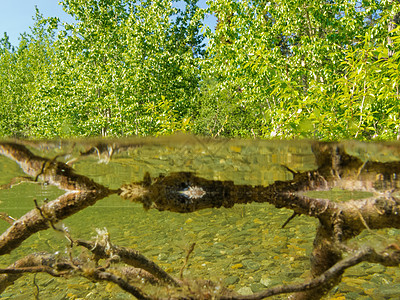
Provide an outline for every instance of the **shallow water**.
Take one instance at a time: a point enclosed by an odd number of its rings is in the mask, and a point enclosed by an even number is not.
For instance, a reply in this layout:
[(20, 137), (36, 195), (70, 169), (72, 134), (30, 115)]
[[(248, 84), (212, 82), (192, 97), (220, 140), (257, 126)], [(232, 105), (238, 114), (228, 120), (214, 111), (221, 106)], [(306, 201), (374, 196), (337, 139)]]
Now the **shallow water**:
[[(310, 265), (309, 258), (318, 220), (305, 216), (296, 217), (282, 230), (281, 225), (291, 216), (292, 211), (258, 203), (243, 205), (236, 205), (232, 208), (206, 209), (191, 213), (182, 214), (151, 209), (145, 212), (141, 204), (129, 202), (114, 194), (62, 221), (74, 238), (90, 239), (96, 236), (96, 228), (107, 228), (113, 244), (134, 248), (157, 263), (172, 275), (178, 277), (189, 245), (196, 241), (196, 246), (183, 275), (187, 278), (203, 278), (219, 282), (241, 293), (249, 294), (278, 284), (300, 282), (307, 278)], [(191, 136), (176, 136), (158, 139), (115, 140), (29, 143), (28, 148), (35, 154), (49, 158), (59, 155), (58, 160), (71, 163), (75, 170), (110, 188), (117, 189), (123, 184), (140, 181), (147, 171), (152, 177), (179, 171), (189, 171), (207, 179), (230, 180), (237, 184), (268, 185), (278, 180), (284, 181), (292, 179), (292, 174), (284, 165), (297, 172), (311, 170), (316, 167), (310, 143), (306, 141), (285, 142), (279, 141), (239, 140), (209, 140)], [(82, 278), (58, 279), (45, 274), (24, 276), (0, 296), (5, 299), (33, 299), (38, 285), (40, 298), (59, 299), (131, 299), (128, 295), (112, 284), (94, 283)], [(400, 292), (400, 273), (398, 268), (388, 268), (378, 265), (363, 263), (346, 271), (343, 282), (329, 294), (328, 299), (395, 299)], [(40, 202), (55, 199), (65, 192), (46, 184), (24, 182), (7, 189), (0, 190), (0, 212), (4, 212), (17, 219), (35, 207), (33, 198)], [(51, 229), (34, 234), (17, 249), (1, 258), (1, 268), (30, 253), (43, 251), (64, 253), (68, 243), (62, 235)], [(393, 161), (399, 160), (400, 147), (396, 145), (349, 143), (346, 148), (349, 153), (368, 160)], [(24, 175), (17, 164), (8, 158), (0, 156), (0, 186), (9, 183), (12, 178)], [(383, 236), (395, 239), (400, 230), (388, 229), (377, 232), (365, 232), (356, 239), (364, 243), (384, 243)], [(361, 198), (369, 195), (334, 191), (312, 196), (333, 198), (340, 202), (346, 199)], [(97, 151), (89, 155), (79, 155), (88, 151), (93, 145), (97, 145)], [(113, 149), (102, 151), (99, 142), (111, 145)], [(3, 233), (8, 227), (7, 223), (0, 220), (0, 229)]]

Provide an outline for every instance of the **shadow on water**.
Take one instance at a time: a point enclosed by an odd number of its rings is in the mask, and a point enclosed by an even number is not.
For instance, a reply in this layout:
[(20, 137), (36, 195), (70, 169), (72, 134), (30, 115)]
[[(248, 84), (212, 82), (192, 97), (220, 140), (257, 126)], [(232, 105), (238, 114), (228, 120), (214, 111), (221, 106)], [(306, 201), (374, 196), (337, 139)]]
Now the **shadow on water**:
[[(321, 275), (321, 255), (312, 247), (317, 231), (322, 238), (321, 246), (326, 242), (344, 244), (343, 249), (332, 248), (320, 250), (338, 258), (327, 267), (333, 266), (349, 248), (376, 247), (377, 251), (386, 251), (390, 245), (397, 245), (400, 224), (397, 199), (400, 144), (371, 144), (357, 143), (331, 144), (306, 141), (281, 141), (206, 139), (193, 136), (172, 136), (174, 137), (144, 139), (35, 142), (31, 141), (3, 142), (0, 160), (0, 213), (16, 220), (31, 212), (37, 221), (16, 244), (0, 244), (3, 268), (31, 253), (44, 251), (61, 257), (71, 255), (88, 261), (90, 256), (74, 246), (71, 250), (64, 234), (50, 228), (54, 223), (58, 227), (64, 226), (72, 237), (87, 240), (96, 239), (96, 231), (107, 229), (112, 244), (138, 250), (172, 276), (178, 278), (182, 269), (183, 277), (209, 279), (240, 294), (252, 294), (280, 284), (301, 283), (311, 276)], [(129, 295), (115, 285), (92, 281), (82, 277), (59, 278), (44, 274), (27, 274), (3, 291), (2, 297), (16, 299), (32, 298), (35, 293), (52, 299), (101, 298), (130, 299)], [(328, 293), (328, 298), (347, 299), (388, 299), (400, 293), (399, 269), (387, 265), (364, 262), (346, 270), (343, 277), (334, 280), (338, 285)], [(68, 203), (60, 214), (52, 211), (56, 201)], [(64, 191), (85, 191), (84, 201)], [(12, 225), (0, 220), (0, 230), (5, 233)], [(183, 270), (185, 258), (192, 243), (196, 244)], [(154, 292), (156, 296), (166, 297), (164, 290)], [(334, 237), (323, 236), (330, 227)], [(282, 228), (295, 211), (297, 216)], [(340, 221), (347, 226), (336, 225)]]

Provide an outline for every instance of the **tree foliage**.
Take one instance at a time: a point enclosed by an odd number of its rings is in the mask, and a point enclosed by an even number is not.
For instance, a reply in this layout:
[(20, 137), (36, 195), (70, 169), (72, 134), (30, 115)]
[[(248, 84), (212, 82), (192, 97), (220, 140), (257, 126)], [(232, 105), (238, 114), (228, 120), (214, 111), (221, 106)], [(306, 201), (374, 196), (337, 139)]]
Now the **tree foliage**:
[[(385, 74), (396, 69), (396, 56), (385, 59), (382, 55), (388, 51), (386, 40), (388, 35), (387, 26), (398, 7), (391, 3), (368, 1), (317, 1), (310, 2), (298, 1), (285, 1), (269, 2), (257, 0), (241, 1), (218, 0), (210, 3), (209, 12), (215, 12), (218, 19), (218, 25), (215, 32), (207, 31), (210, 39), (209, 59), (205, 61), (207, 75), (214, 79), (213, 93), (209, 98), (220, 97), (221, 93), (229, 96), (234, 106), (230, 112), (240, 111), (242, 114), (226, 114), (228, 122), (225, 126), (230, 128), (240, 123), (239, 131), (228, 131), (234, 135), (249, 135), (256, 134), (265, 137), (313, 137), (325, 139), (356, 138), (394, 138), (397, 128), (387, 113), (388, 105), (397, 106), (394, 88), (389, 85), (386, 89), (372, 91), (365, 89), (364, 94), (373, 94), (381, 99), (385, 99), (387, 104), (367, 106), (365, 101), (356, 101), (355, 91), (348, 93), (349, 85), (352, 80), (358, 96), (365, 87), (381, 85), (379, 77), (371, 67), (382, 70), (380, 76), (393, 78), (391, 83), (399, 79), (394, 75)], [(363, 61), (363, 52), (368, 54), (368, 63)], [(398, 42), (393, 42), (393, 48), (398, 47)], [(392, 65), (391, 71), (384, 64)], [(373, 126), (373, 122), (382, 124)]]
[[(2, 136), (49, 137), (152, 135), (167, 134), (176, 131), (188, 131), (208, 135), (276, 137), (280, 138), (307, 137), (322, 139), (395, 139), (399, 134), (399, 33), (396, 27), (399, 19), (399, 4), (395, 1), (315, 1), (285, 0), (273, 2), (262, 0), (229, 1), (225, 0), (210, 1), (207, 9), (199, 9), (196, 0), (185, 0), (181, 10), (174, 0), (65, 0), (61, 3), (66, 12), (75, 18), (75, 23), (60, 23), (57, 18), (44, 19), (37, 10), (35, 24), (30, 33), (21, 35), (19, 46), (12, 47), (6, 34), (0, 44), (0, 92), (2, 98), (0, 128)], [(214, 15), (218, 20), (215, 30), (204, 25), (204, 14)], [(205, 36), (209, 42), (206, 48), (202, 45)]]

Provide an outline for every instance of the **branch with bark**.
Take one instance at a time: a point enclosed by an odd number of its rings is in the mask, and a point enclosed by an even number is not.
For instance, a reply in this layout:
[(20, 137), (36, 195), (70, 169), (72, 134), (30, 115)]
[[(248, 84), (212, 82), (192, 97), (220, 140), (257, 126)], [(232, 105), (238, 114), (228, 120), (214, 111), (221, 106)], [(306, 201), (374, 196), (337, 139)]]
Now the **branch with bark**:
[[(122, 198), (143, 203), (145, 208), (154, 208), (161, 211), (166, 210), (184, 213), (206, 208), (231, 207), (236, 204), (255, 202), (264, 202), (272, 204), (279, 209), (283, 207), (293, 210), (296, 215), (302, 214), (317, 218), (320, 224), (317, 233), (311, 258), (312, 266), (311, 275), (316, 278), (340, 261), (347, 250), (346, 241), (356, 236), (366, 229), (400, 228), (400, 201), (395, 195), (400, 186), (400, 162), (385, 163), (370, 161), (363, 162), (359, 158), (349, 155), (345, 152), (343, 144), (314, 142), (312, 148), (318, 168), (314, 170), (300, 173), (287, 169), (293, 174), (293, 179), (288, 181), (278, 181), (268, 186), (235, 185), (232, 181), (208, 180), (186, 172), (174, 173), (152, 179), (147, 174), (143, 181), (122, 186), (120, 194)], [(306, 191), (327, 191), (333, 188), (367, 191), (373, 193), (372, 197), (365, 199), (337, 202), (331, 200), (312, 198), (305, 195)], [(297, 299), (318, 299), (341, 281), (341, 274), (338, 273), (328, 281), (310, 292), (298, 293), (292, 298)]]
[(13, 143), (0, 143), (0, 154), (10, 158), (17, 162), (25, 173), (39, 180), (52, 184), (68, 192), (58, 198), (32, 210), (13, 223), (0, 237), (0, 255), (8, 253), (20, 245), (23, 241), (36, 232), (47, 229), (52, 225), (95, 203), (99, 200), (111, 194), (116, 192), (96, 183), (88, 177), (78, 174), (69, 166), (56, 160), (39, 157), (30, 152), (25, 146)]
[[(84, 241), (76, 240), (73, 244), (85, 247), (95, 254), (96, 263), (101, 258), (106, 259), (106, 266), (88, 267), (78, 259), (68, 259), (46, 253), (31, 254), (5, 269), (0, 269), (0, 291), (4, 291), (6, 287), (12, 284), (25, 273), (46, 273), (55, 277), (76, 275), (85, 277), (94, 281), (107, 281), (115, 283), (122, 289), (139, 299), (156, 299), (131, 283), (132, 279), (143, 278), (152, 284), (170, 284), (181, 288), (181, 293), (185, 286), (193, 285), (197, 282), (179, 281), (160, 271), (160, 268), (143, 256), (140, 259), (140, 265), (147, 266), (148, 273), (136, 267), (110, 268), (110, 262), (122, 261), (130, 265), (136, 266), (137, 251), (116, 246), (103, 239), (101, 242)], [(388, 266), (398, 266), (400, 262), (400, 248), (389, 248), (380, 253), (369, 247), (364, 247), (345, 258), (318, 276), (301, 284), (293, 284), (276, 286), (251, 295), (238, 295), (233, 291), (225, 288), (213, 295), (222, 300), (251, 300), (264, 299), (276, 295), (308, 291), (317, 289), (322, 285), (329, 283), (334, 278), (343, 274), (345, 270), (362, 262), (378, 263)], [(177, 293), (177, 295), (167, 299), (192, 299), (187, 295)], [(197, 299), (206, 299), (207, 293), (203, 295), (197, 294)], [(210, 281), (206, 283), (211, 286), (218, 286)], [(122, 253), (120, 260), (115, 257)], [(111, 254), (109, 249), (110, 245), (113, 250)], [(135, 257), (132, 261), (131, 256)]]
[[(221, 299), (259, 299), (283, 293), (293, 293), (290, 299), (319, 299), (340, 281), (344, 270), (363, 261), (378, 263), (388, 266), (399, 266), (400, 246), (393, 244), (382, 253), (371, 248), (351, 249), (346, 242), (366, 230), (388, 228), (400, 228), (400, 201), (396, 195), (400, 186), (400, 162), (385, 163), (372, 161), (364, 161), (346, 153), (343, 144), (314, 142), (312, 148), (317, 165), (316, 170), (297, 172), (286, 168), (294, 177), (287, 181), (278, 181), (268, 186), (237, 185), (230, 181), (209, 180), (187, 172), (179, 172), (153, 178), (147, 174), (142, 181), (122, 186), (120, 190), (111, 190), (76, 172), (69, 166), (54, 159), (42, 158), (31, 153), (25, 146), (13, 143), (0, 143), (0, 154), (10, 158), (18, 163), (21, 167), (34, 181), (41, 180), (66, 190), (65, 194), (55, 200), (36, 207), (18, 220), (10, 220), (6, 214), (2, 214), (2, 218), (13, 224), (0, 237), (0, 255), (10, 252), (21, 244), (26, 238), (39, 231), (52, 227), (58, 222), (113, 193), (119, 193), (122, 198), (142, 203), (144, 208), (183, 213), (191, 212), (206, 208), (231, 207), (235, 205), (255, 202), (272, 204), (278, 208), (287, 208), (293, 210), (294, 216), (302, 214), (317, 218), (319, 222), (311, 258), (311, 278), (302, 284), (274, 287), (250, 296), (240, 296), (229, 290), (222, 289), (217, 293), (202, 290), (203, 295), (209, 294)], [(96, 261), (104, 259), (108, 262), (122, 262), (129, 265), (130, 274), (138, 274), (158, 284), (171, 286), (180, 291), (179, 299), (189, 299), (193, 294), (193, 289), (183, 288), (193, 283), (173, 278), (161, 268), (135, 250), (112, 245), (105, 233), (95, 242), (68, 239), (75, 245), (83, 246), (94, 254)], [(83, 272), (79, 262), (63, 261), (61, 266), (49, 255), (31, 255), (1, 271), (3, 278), (0, 285), (2, 290), (25, 272), (45, 272), (53, 276), (63, 276), (64, 272), (81, 272), (95, 280), (104, 280), (113, 282), (139, 299), (149, 299), (147, 294), (142, 292), (118, 275), (108, 272), (110, 266), (91, 269), (90, 274)], [(333, 188), (368, 191), (374, 194), (370, 198), (340, 202), (309, 197), (306, 191), (329, 190)], [(215, 283), (208, 282), (203, 286), (216, 287)]]

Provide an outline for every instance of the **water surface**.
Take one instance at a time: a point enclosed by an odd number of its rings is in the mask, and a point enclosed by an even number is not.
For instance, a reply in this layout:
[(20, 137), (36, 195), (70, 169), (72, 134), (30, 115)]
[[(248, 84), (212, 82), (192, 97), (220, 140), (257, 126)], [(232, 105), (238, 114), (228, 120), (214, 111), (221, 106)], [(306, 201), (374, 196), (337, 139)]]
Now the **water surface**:
[[(161, 266), (172, 275), (178, 277), (187, 249), (192, 242), (197, 243), (184, 274), (185, 278), (201, 278), (214, 280), (243, 293), (255, 292), (277, 284), (301, 282), (309, 275), (307, 271), (310, 267), (309, 258), (318, 220), (303, 215), (294, 219), (282, 230), (281, 225), (291, 216), (292, 210), (278, 209), (269, 204), (259, 204), (236, 205), (232, 208), (207, 209), (185, 214), (153, 210), (144, 210), (141, 204), (123, 200), (117, 194), (101, 200), (62, 222), (74, 238), (90, 239), (96, 236), (96, 229), (108, 229), (113, 244), (134, 248)], [(310, 143), (306, 141), (215, 140), (186, 136), (177, 136), (155, 139), (31, 142), (27, 147), (37, 155), (69, 162), (78, 173), (89, 177), (97, 182), (110, 188), (116, 189), (127, 183), (140, 181), (147, 171), (153, 177), (180, 171), (193, 172), (206, 179), (231, 180), (236, 184), (267, 185), (279, 180), (284, 181), (292, 179), (293, 175), (286, 167), (298, 172), (315, 169), (316, 165)], [(32, 299), (38, 285), (40, 298), (59, 299), (131, 299), (128, 295), (112, 284), (91, 282), (82, 278), (60, 279), (42, 275), (26, 275), (5, 291), (1, 297), (5, 299)], [(398, 269), (364, 263), (347, 271), (342, 283), (329, 294), (330, 299), (392, 299), (400, 289), (400, 273)], [(17, 219), (35, 207), (33, 199), (37, 200), (39, 204), (56, 198), (64, 193), (55, 187), (41, 183), (24, 182), (7, 189), (0, 190), (0, 210)], [(30, 253), (43, 251), (64, 253), (68, 243), (62, 235), (51, 229), (33, 235), (9, 255), (2, 256), (2, 268)], [(365, 160), (392, 161), (399, 160), (399, 147), (386, 144), (348, 143), (348, 152)], [(12, 178), (25, 175), (16, 163), (0, 155), (0, 186), (9, 183)], [(393, 238), (399, 235), (399, 230), (389, 229), (376, 232), (365, 232), (356, 240), (366, 243), (383, 243), (382, 236)], [(333, 191), (311, 196), (324, 197), (344, 201), (369, 196), (352, 192)], [(9, 226), (6, 222), (0, 221), (0, 229), (3, 233)]]

